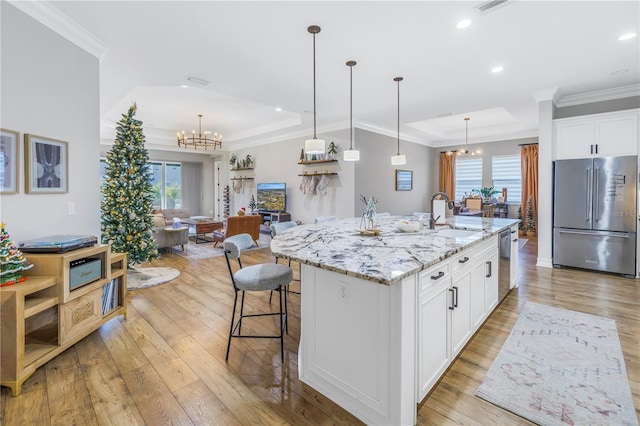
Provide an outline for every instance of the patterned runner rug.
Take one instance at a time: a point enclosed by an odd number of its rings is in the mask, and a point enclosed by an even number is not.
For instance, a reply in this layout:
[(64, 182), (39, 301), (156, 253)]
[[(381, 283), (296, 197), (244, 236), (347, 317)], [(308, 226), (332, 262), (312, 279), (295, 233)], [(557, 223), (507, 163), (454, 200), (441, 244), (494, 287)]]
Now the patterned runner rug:
[(477, 390), (476, 395), (494, 404), (539, 424), (550, 425), (582, 425), (593, 424), (638, 425), (626, 369), (615, 322), (610, 319), (563, 309), (527, 302), (508, 338), (490, 368), (483, 382)]

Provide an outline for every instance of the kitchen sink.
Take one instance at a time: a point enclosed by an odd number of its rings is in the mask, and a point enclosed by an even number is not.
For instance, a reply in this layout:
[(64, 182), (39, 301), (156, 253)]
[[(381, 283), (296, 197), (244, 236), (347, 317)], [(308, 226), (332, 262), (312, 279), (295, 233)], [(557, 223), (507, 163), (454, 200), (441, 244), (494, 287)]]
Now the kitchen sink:
[(445, 228), (437, 231), (435, 235), (438, 236), (453, 238), (461, 238), (459, 239), (467, 238), (473, 235), (481, 233), (483, 231), (473, 230), (467, 230), (451, 229)]

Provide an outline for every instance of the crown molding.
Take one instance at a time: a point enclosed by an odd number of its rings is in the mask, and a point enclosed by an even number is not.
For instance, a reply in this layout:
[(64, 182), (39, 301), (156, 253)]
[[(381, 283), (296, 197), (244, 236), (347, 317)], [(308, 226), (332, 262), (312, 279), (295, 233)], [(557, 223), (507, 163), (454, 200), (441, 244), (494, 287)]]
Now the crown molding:
[(542, 89), (532, 92), (533, 97), (538, 103), (540, 102), (552, 100), (556, 104), (558, 93), (558, 86), (549, 88)]
[(584, 104), (611, 100), (637, 96), (640, 96), (640, 84), (636, 84), (632, 85), (624, 86), (613, 88), (572, 95), (562, 96), (560, 98), (556, 104), (557, 107), (563, 107)]
[(90, 32), (76, 23), (47, 1), (19, 0), (6, 0), (11, 4), (18, 9), (76, 45), (94, 56), (101, 61), (108, 51), (109, 47)]

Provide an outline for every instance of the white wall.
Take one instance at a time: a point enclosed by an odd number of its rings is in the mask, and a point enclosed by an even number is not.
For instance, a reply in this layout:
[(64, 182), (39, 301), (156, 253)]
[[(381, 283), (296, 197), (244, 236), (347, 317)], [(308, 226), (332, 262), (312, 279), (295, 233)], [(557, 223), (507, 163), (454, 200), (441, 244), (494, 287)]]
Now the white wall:
[[(0, 216), (13, 240), (20, 241), (57, 234), (81, 234), (100, 235), (99, 172), (99, 60), (5, 2), (1, 2), (1, 108), (0, 123), (1, 127), (20, 132), (21, 136), (19, 164), (19, 193), (15, 195), (1, 195)], [(25, 194), (24, 161), (24, 133), (67, 141), (69, 153), (69, 192), (65, 194)], [(68, 203), (75, 203), (75, 215), (68, 215)]]
[[(245, 181), (244, 192), (238, 193), (231, 191), (231, 215), (235, 215), (239, 208), (248, 206), (251, 195), (256, 196), (256, 183), (277, 182), (285, 182), (287, 187), (287, 210), (292, 216), (292, 220), (299, 220), (306, 224), (314, 221), (315, 217), (322, 216), (353, 217), (354, 181), (354, 163), (343, 162), (341, 157), (343, 149), (348, 146), (348, 130), (318, 134), (318, 138), (325, 139), (327, 147), (332, 140), (336, 143), (340, 149), (338, 163), (326, 163), (310, 165), (299, 165), (301, 148), (305, 145), (302, 138), (274, 143), (241, 150), (233, 151), (239, 159), (245, 158), (247, 154), (251, 155), (255, 162), (253, 171), (229, 171), (229, 177), (240, 176), (254, 177), (254, 179)], [(309, 173), (325, 171), (335, 171), (338, 175), (331, 176), (326, 195), (303, 194), (299, 188), (303, 178), (297, 175), (305, 171)], [(229, 168), (228, 159), (225, 164)]]

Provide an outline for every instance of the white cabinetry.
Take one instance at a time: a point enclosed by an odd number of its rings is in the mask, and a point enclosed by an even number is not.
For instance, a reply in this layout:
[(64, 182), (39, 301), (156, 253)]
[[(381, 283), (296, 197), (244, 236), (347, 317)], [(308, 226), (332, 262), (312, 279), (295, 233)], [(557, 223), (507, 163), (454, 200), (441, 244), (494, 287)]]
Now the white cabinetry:
[(475, 247), (464, 250), (448, 260), (420, 273), (418, 283), (419, 294), (417, 314), (418, 318), (417, 341), (417, 402), (421, 401), (457, 355), (496, 306), (498, 299), (498, 258), (497, 235)]
[(514, 288), (518, 285), (519, 249), (518, 227), (517, 223), (511, 226), (511, 236), (510, 277), (510, 288)]
[(555, 159), (585, 158), (591, 156), (605, 156), (638, 155), (638, 110), (627, 110), (625, 111), (588, 115), (553, 120), (553, 125), (555, 152)]
[(418, 317), (418, 333), (417, 356), (418, 378), (417, 401), (422, 400), (430, 389), (436, 382), (449, 365), (451, 361), (451, 353), (449, 347), (449, 340), (447, 323), (449, 314), (451, 281), (451, 276), (448, 272), (448, 264), (441, 264), (434, 268), (421, 272), (419, 276), (419, 300), (417, 313)]

